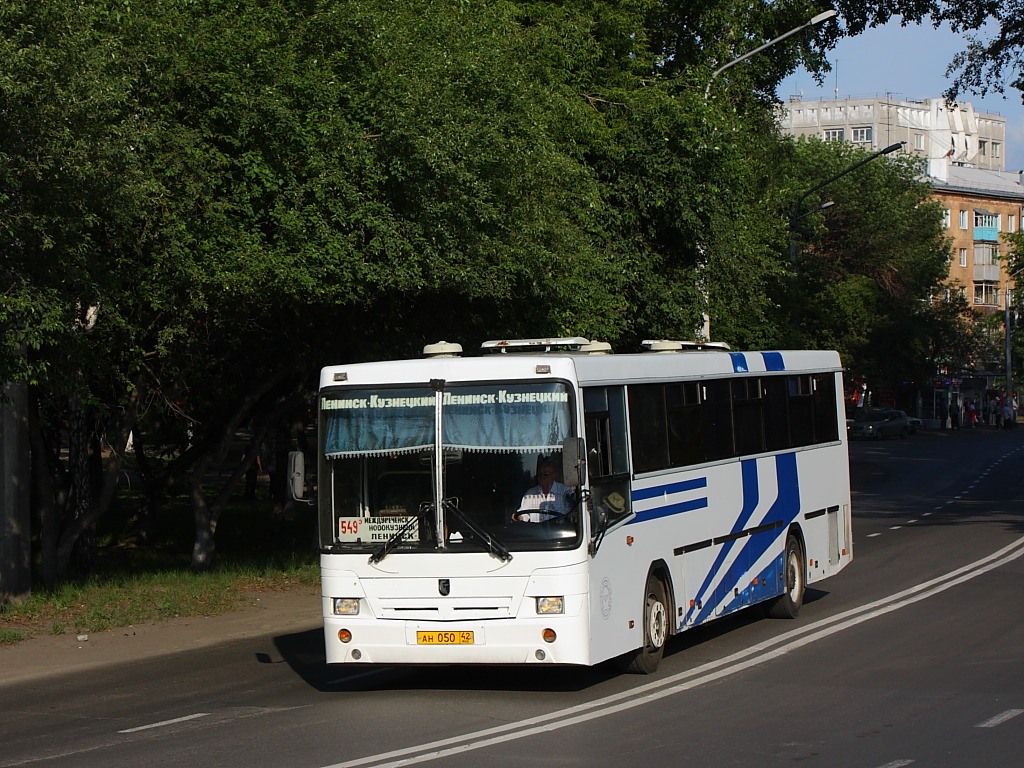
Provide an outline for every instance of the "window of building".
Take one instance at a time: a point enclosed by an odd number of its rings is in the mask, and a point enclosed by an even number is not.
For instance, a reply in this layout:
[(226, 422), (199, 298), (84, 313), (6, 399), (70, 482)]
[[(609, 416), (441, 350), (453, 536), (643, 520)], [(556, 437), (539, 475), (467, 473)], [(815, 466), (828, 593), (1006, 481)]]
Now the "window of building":
[(967, 267), (967, 248), (959, 248), (959, 267)]
[(991, 156), (994, 158), (1000, 158), (1001, 144), (997, 142), (991, 142)]
[(924, 150), (924, 134), (915, 134), (914, 139), (914, 146), (916, 150)]
[(978, 145), (979, 149), (979, 153), (982, 157), (987, 156), (988, 144), (988, 140), (979, 140)]
[(992, 213), (979, 211), (976, 210), (974, 217), (974, 227), (985, 227), (998, 229), (998, 216)]
[(959, 213), (959, 228), (962, 230), (967, 230), (969, 227), (969, 212), (966, 210), (961, 210)]
[(979, 305), (996, 305), (998, 298), (998, 284), (993, 282), (976, 282), (974, 285), (974, 304)]
[(974, 264), (977, 266), (990, 266), (998, 263), (998, 248), (997, 244), (979, 243), (974, 245)]
[(1007, 215), (1007, 232), (1012, 233), (1016, 231), (1016, 215)]
[(823, 132), (823, 137), (824, 141), (836, 141), (840, 142), (844, 140), (844, 129), (825, 129)]
[(870, 127), (852, 128), (852, 141), (855, 143), (868, 143), (872, 141), (873, 135), (873, 129)]
[(943, 227), (948, 230), (951, 226), (951, 210), (947, 208), (943, 210)]

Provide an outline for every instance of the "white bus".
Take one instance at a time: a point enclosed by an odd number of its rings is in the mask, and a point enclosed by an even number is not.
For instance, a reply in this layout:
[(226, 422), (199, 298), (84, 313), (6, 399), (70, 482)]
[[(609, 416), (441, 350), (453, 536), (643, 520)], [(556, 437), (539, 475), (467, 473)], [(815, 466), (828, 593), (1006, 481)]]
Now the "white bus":
[(668, 636), (762, 602), (773, 616), (796, 617), (808, 584), (835, 574), (852, 560), (849, 471), (839, 356), (827, 351), (735, 352), (675, 342), (645, 342), (643, 354), (610, 354), (606, 346), (572, 338), (487, 342), (481, 355), (463, 358), (457, 345), (429, 345), (424, 358), (326, 367), (321, 374), (319, 400), (318, 506), (326, 653), (328, 663), (413, 664), (593, 664), (616, 658), (626, 670), (647, 673), (658, 667)]

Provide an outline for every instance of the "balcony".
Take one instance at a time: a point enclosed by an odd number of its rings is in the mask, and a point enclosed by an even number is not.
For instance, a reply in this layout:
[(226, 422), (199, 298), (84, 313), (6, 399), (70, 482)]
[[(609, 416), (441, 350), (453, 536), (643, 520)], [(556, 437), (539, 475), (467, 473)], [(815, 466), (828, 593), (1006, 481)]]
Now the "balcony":
[(993, 226), (992, 227), (984, 226), (975, 226), (973, 230), (973, 237), (975, 241), (998, 242), (999, 238), (998, 228)]
[(973, 269), (973, 282), (978, 283), (984, 282), (987, 283), (994, 283), (999, 281), (1000, 275), (1000, 266), (997, 264), (989, 265), (975, 265)]

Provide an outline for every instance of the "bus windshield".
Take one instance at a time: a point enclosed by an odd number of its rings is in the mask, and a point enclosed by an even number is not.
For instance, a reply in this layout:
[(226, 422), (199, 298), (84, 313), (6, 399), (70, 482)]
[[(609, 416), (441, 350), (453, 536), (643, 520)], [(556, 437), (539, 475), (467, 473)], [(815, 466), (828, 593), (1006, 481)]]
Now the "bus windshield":
[(524, 384), (486, 384), (324, 390), (320, 403), (321, 432), (320, 515), (321, 547), (326, 551), (369, 551), (377, 560), (394, 552), (423, 551), (490, 551), (506, 559), (511, 551), (572, 548), (582, 541), (576, 490), (560, 483), (562, 442), (575, 434), (569, 386), (558, 382)]

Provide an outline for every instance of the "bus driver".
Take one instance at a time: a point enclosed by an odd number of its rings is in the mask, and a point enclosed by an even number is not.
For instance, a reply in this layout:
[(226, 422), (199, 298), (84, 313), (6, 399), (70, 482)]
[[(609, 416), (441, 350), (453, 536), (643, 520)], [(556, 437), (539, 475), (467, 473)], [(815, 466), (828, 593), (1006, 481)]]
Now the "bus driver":
[(572, 489), (555, 479), (556, 475), (555, 463), (550, 457), (543, 457), (538, 460), (537, 471), (538, 484), (526, 491), (519, 505), (519, 510), (512, 515), (513, 520), (536, 523), (542, 522), (566, 515), (574, 508), (574, 495)]

